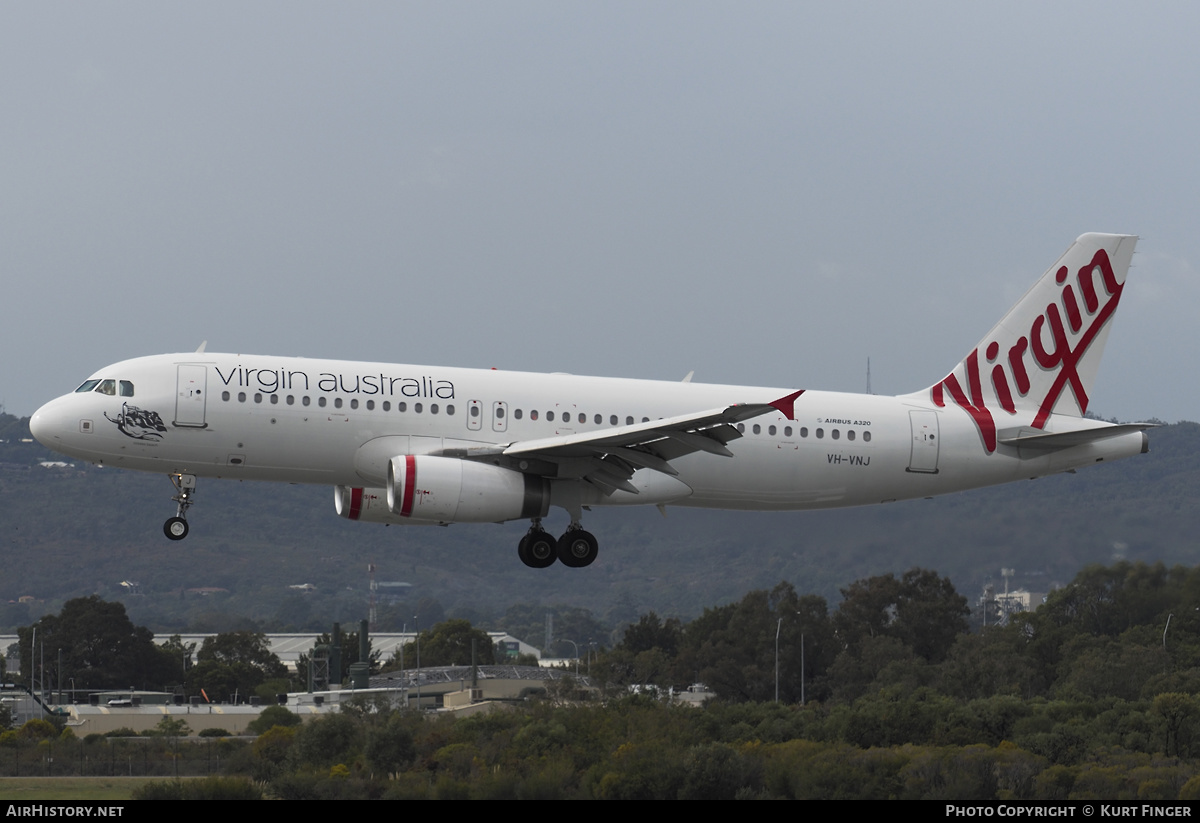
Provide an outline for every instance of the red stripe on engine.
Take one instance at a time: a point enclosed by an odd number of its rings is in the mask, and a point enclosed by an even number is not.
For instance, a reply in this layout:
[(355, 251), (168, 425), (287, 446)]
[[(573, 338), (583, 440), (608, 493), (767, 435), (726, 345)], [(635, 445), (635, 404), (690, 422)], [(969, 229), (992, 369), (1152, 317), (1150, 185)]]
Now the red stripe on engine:
[(413, 504), (415, 477), (416, 472), (415, 467), (415, 457), (411, 455), (405, 455), (405, 472), (404, 485), (400, 515), (406, 517), (411, 516)]
[(363, 488), (351, 488), (350, 508), (348, 518), (352, 520), (358, 520), (361, 514), (363, 492)]

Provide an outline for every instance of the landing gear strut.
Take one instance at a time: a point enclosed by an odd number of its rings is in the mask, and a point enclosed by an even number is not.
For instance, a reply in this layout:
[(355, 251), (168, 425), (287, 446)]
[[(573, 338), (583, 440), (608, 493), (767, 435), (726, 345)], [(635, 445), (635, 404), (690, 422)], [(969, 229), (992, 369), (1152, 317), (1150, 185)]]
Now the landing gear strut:
[(596, 559), (598, 552), (598, 542), (592, 534), (583, 529), (576, 520), (557, 541), (542, 528), (540, 518), (534, 518), (529, 532), (521, 538), (518, 547), (518, 555), (524, 564), (533, 568), (548, 568), (557, 560), (569, 567), (578, 568), (588, 566)]
[(193, 503), (192, 498), (196, 488), (196, 476), (187, 474), (171, 474), (170, 478), (176, 490), (176, 495), (171, 499), (177, 503), (177, 515), (170, 518), (164, 523), (163, 531), (167, 538), (176, 541), (184, 539), (189, 534), (189, 528), (186, 518), (186, 512)]

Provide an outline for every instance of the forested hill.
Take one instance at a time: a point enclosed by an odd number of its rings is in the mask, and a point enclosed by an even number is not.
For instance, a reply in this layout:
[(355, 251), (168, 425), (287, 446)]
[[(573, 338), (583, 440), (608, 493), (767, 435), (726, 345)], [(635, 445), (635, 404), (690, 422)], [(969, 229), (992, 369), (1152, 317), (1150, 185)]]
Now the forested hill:
[[(352, 523), (336, 517), (330, 488), (201, 479), (188, 540), (171, 544), (161, 534), (162, 521), (174, 512), (169, 481), (161, 477), (76, 464), (70, 468), (42, 468), (39, 460), (61, 460), (28, 438), (27, 422), (0, 416), (0, 605), (27, 595), (43, 602), (32, 607), (0, 606), (0, 630), (26, 622), (73, 596), (96, 594), (125, 601), (137, 621), (161, 631), (196, 624), (221, 626), (232, 616), (249, 616), (266, 628), (317, 628), (366, 616), (368, 563), (375, 562), (379, 581), (408, 583), (403, 610), (420, 601), (444, 614), (485, 621), (514, 603), (571, 604), (614, 622), (632, 620), (645, 611), (692, 618), (705, 607), (739, 599), (748, 591), (790, 580), (801, 593), (821, 594), (836, 603), (839, 589), (862, 577), (921, 566), (948, 576), (973, 603), (987, 581), (1002, 588), (1001, 567), (1016, 569), (1011, 585), (1041, 591), (1068, 581), (1087, 563), (1124, 559), (1191, 565), (1197, 560), (1200, 425), (1182, 422), (1151, 431), (1151, 454), (1053, 477), (933, 499), (859, 509), (777, 514), (712, 512), (670, 508), (665, 519), (655, 509), (597, 510), (587, 515), (587, 526), (601, 539), (601, 556), (591, 568), (530, 570), (518, 562), (515, 546), (525, 524), (411, 528)], [(227, 590), (205, 599), (184, 590), (204, 587)], [(317, 587), (309, 596), (286, 587), (306, 583)], [(566, 524), (560, 511), (547, 524), (554, 531)]]

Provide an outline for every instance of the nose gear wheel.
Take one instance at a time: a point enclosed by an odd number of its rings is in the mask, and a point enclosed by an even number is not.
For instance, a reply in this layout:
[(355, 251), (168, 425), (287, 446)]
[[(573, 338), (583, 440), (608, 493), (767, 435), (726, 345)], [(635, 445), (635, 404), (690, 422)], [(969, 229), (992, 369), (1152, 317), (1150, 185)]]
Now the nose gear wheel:
[(167, 538), (176, 541), (184, 539), (189, 534), (189, 528), (186, 518), (186, 512), (194, 502), (192, 498), (196, 488), (196, 476), (176, 473), (169, 476), (176, 491), (175, 496), (171, 499), (177, 503), (177, 514), (166, 521), (163, 528), (164, 533)]

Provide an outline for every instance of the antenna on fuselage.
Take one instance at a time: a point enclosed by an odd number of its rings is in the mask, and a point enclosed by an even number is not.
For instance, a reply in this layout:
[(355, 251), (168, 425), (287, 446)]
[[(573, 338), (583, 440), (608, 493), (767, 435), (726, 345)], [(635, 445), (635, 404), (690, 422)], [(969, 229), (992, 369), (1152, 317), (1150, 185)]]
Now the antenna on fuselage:
[(207, 344), (207, 340), (204, 340), (194, 352), (198, 354), (204, 352)]
[(681, 382), (686, 383), (690, 383), (694, 374), (694, 370), (690, 370)]

